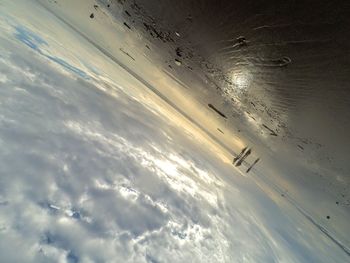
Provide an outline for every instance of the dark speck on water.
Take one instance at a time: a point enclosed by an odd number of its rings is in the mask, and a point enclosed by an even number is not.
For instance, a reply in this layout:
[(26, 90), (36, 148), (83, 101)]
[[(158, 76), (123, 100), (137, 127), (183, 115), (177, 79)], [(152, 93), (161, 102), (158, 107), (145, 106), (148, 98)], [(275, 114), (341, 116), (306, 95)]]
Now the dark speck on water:
[(240, 161), (239, 159), (235, 165), (236, 167), (241, 166), (241, 165), (250, 154), (251, 154), (252, 150), (250, 149), (248, 149), (245, 153), (240, 159)]
[(127, 56), (134, 61), (135, 61), (135, 58), (133, 57), (127, 52), (122, 48), (120, 48), (120, 51), (126, 55)]
[(297, 146), (302, 150), (305, 150), (303, 149), (305, 148), (300, 145)]
[(246, 173), (249, 173), (252, 168), (259, 162), (260, 158), (257, 158), (251, 165), (247, 170)]
[(177, 48), (176, 48), (175, 52), (176, 50), (176, 54), (178, 57), (182, 57), (182, 51), (179, 47)]
[(92, 13), (91, 12), (90, 18), (93, 19), (94, 18), (94, 14)]
[(277, 133), (266, 125), (264, 124), (262, 124), (263, 127), (270, 131), (270, 135), (275, 136), (277, 136)]
[(182, 63), (179, 59), (175, 59), (175, 63), (177, 66), (181, 66), (182, 64)]
[(224, 134), (224, 132), (219, 128), (216, 129), (221, 133)]
[(247, 41), (245, 37), (241, 36), (236, 39), (237, 43), (236, 45), (239, 46), (246, 46), (247, 45)]
[(241, 150), (240, 154), (239, 154), (233, 159), (233, 163), (234, 165), (236, 161), (241, 158), (247, 149), (247, 147), (245, 147)]
[(129, 29), (131, 29), (131, 28), (126, 22), (122, 23)]
[(226, 119), (227, 119), (226, 115), (220, 111), (215, 107), (211, 104), (208, 104), (208, 107), (215, 111), (217, 114)]

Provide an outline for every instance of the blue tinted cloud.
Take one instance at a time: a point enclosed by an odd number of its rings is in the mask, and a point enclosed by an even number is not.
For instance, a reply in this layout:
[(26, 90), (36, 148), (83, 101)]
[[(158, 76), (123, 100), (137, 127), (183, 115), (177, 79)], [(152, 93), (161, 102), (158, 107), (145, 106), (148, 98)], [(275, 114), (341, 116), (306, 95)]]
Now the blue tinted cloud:
[(68, 63), (68, 62), (61, 58), (45, 54), (41, 49), (42, 46), (48, 47), (49, 45), (48, 44), (42, 37), (26, 28), (23, 26), (15, 26), (15, 31), (14, 35), (16, 39), (23, 43), (32, 49), (36, 51), (41, 55), (54, 62), (58, 64), (67, 70), (73, 73), (82, 78), (87, 79), (88, 79), (88, 75), (82, 70)]

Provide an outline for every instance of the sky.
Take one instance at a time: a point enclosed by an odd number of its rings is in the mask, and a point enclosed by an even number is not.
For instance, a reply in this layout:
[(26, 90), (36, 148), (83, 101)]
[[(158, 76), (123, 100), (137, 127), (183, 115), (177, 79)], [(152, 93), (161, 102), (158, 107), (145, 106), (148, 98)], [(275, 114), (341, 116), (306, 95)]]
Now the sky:
[[(347, 262), (350, 258), (339, 245), (328, 237), (291, 203), (262, 181), (253, 180), (231, 164), (231, 155), (225, 148), (166, 101), (149, 87), (150, 83), (143, 80), (142, 75), (147, 73), (148, 64), (140, 64), (140, 73), (130, 72), (127, 61), (113, 56), (113, 50), (107, 54), (104, 49), (98, 48), (56, 17), (35, 0), (7, 1), (0, 4), (0, 226), (0, 262), (264, 262)], [(166, 78), (158, 75), (157, 80), (164, 83)], [(241, 146), (239, 140), (234, 140), (237, 147)], [(178, 104), (183, 108), (187, 102)]]

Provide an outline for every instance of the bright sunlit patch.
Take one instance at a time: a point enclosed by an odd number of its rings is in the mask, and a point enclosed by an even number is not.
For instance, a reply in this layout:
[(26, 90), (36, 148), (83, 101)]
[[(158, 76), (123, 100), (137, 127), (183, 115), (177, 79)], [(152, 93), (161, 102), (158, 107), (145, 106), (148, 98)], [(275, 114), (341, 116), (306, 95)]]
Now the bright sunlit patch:
[(58, 219), (58, 223), (64, 225), (68, 225), (72, 223), (71, 219), (63, 216)]
[(167, 160), (155, 160), (155, 164), (166, 174), (173, 176), (177, 175), (178, 174), (177, 169), (177, 165)]
[(121, 186), (119, 189), (119, 192), (123, 197), (124, 198), (131, 201), (136, 201), (140, 194), (139, 192), (134, 189), (130, 187)]
[(251, 81), (251, 77), (250, 73), (246, 70), (242, 69), (244, 70), (241, 70), (233, 72), (232, 79), (232, 81), (238, 90), (242, 90), (247, 89)]
[(100, 189), (108, 190), (112, 188), (112, 187), (111, 185), (106, 183), (99, 180), (95, 180), (95, 187), (99, 188)]

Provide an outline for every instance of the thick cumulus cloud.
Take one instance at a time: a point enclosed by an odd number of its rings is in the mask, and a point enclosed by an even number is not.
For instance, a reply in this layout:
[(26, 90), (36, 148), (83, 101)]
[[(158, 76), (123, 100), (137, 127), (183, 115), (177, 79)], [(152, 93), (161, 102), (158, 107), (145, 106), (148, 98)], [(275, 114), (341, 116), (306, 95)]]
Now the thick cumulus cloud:
[[(84, 80), (65, 76), (46, 66), (43, 61), (27, 51), (22, 54), (11, 53), (2, 57), (1, 68), (5, 70), (8, 78), (1, 92), (1, 138), (2, 147), (1, 156), (1, 225), (3, 249), (2, 254), (7, 262), (19, 260), (36, 262), (61, 259), (70, 262), (84, 261), (101, 262), (112, 262), (116, 259), (133, 262), (165, 260), (171, 256), (176, 261), (186, 260), (193, 256), (199, 260), (219, 261), (225, 252), (216, 249), (222, 242), (221, 232), (216, 229), (219, 198), (216, 192), (221, 182), (197, 162), (191, 159), (191, 153), (182, 146), (177, 148), (172, 135), (163, 132), (175, 128), (120, 91), (119, 98), (109, 96)], [(16, 249), (6, 249), (5, 242), (11, 247), (18, 242)], [(17, 255), (17, 249), (27, 252)]]
[[(22, 25), (21, 30), (0, 38), (0, 99), (0, 253), (2, 262), (278, 262), (344, 262), (340, 252), (302, 217), (287, 207), (283, 209), (274, 202), (249, 179), (239, 176), (229, 165), (224, 163), (189, 133), (182, 132), (184, 128), (174, 122), (160, 110), (130, 95), (127, 88), (137, 90), (132, 79), (128, 80), (124, 71), (116, 71), (115, 80), (123, 79), (124, 87), (106, 80), (106, 76), (72, 65), (68, 58), (48, 55), (50, 44)], [(40, 46), (43, 42), (47, 50), (43, 52)], [(85, 60), (80, 65), (88, 65)]]

